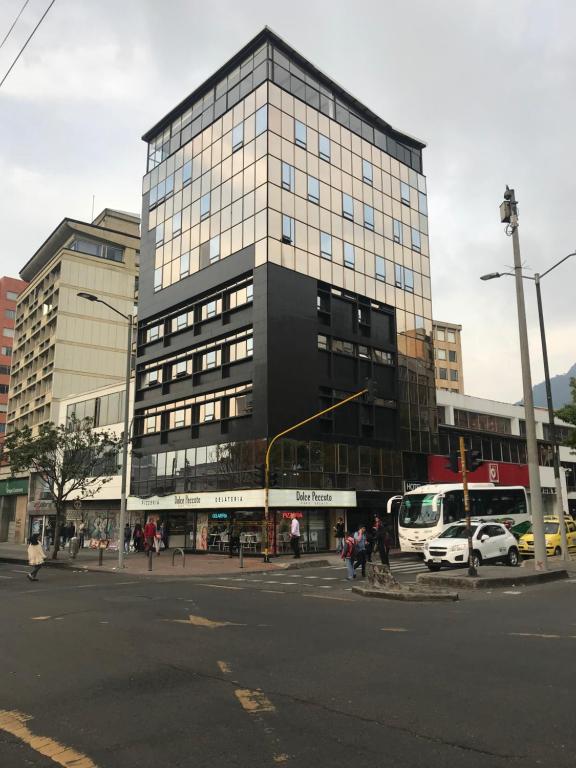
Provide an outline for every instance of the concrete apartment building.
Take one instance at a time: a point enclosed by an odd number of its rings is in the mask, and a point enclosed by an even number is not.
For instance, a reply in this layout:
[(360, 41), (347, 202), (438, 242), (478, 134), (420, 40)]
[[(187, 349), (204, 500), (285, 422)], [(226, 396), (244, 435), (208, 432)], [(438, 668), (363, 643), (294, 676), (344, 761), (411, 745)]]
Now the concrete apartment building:
[(131, 510), (151, 511), (169, 520), (172, 535), (199, 548), (216, 548), (220, 529), (233, 519), (242, 526), (256, 551), (261, 545), (264, 495), (259, 471), (267, 441), (282, 429), (364, 387), (367, 376), (378, 381), (376, 401), (352, 403), (280, 442), (271, 459), (277, 487), (271, 491), (274, 523), (271, 546), (282, 549), (290, 507), (300, 516), (304, 539), (322, 548), (329, 546), (333, 519), (345, 511), (351, 524), (368, 520), (402, 484), (402, 477), (418, 477), (437, 442), (426, 183), (422, 165), (424, 143), (392, 127), (330, 79), (267, 28), (147, 132), (148, 164), (144, 178), (138, 355), (134, 421), (136, 457), (133, 463)]
[(65, 218), (56, 228), (21, 270), (20, 277), (30, 283), (18, 298), (12, 364), (12, 375), (8, 407), (7, 430), (27, 425), (35, 429), (42, 423), (58, 420), (59, 400), (99, 387), (123, 382), (125, 378), (126, 352), (126, 323), (104, 306), (90, 303), (76, 296), (81, 290), (95, 293), (125, 314), (133, 313), (138, 271), (139, 247), (139, 217), (128, 213), (106, 209), (90, 223)]
[(433, 320), (434, 339), (435, 381), (437, 390), (459, 393), (464, 395), (464, 380), (461, 338), (462, 325)]
[(8, 407), (8, 398), (10, 379), (10, 371), (12, 360), (12, 354), (15, 331), (16, 304), (19, 295), (26, 287), (27, 283), (19, 279), (5, 276), (0, 278), (0, 443), (5, 433)]

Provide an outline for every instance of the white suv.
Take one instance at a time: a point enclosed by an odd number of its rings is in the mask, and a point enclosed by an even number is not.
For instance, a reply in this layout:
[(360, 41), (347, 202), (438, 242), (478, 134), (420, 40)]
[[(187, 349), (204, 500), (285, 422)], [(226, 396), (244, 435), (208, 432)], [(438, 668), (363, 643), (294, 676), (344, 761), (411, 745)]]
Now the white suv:
[[(519, 555), (518, 544), (513, 534), (502, 524), (472, 519), (471, 524), (474, 567), (479, 567), (483, 562), (496, 561), (502, 561), (511, 566), (517, 566), (519, 562)], [(463, 565), (468, 563), (468, 534), (465, 520), (447, 527), (438, 537), (427, 542), (423, 549), (424, 559), (428, 568), (432, 571), (438, 571), (442, 566)]]

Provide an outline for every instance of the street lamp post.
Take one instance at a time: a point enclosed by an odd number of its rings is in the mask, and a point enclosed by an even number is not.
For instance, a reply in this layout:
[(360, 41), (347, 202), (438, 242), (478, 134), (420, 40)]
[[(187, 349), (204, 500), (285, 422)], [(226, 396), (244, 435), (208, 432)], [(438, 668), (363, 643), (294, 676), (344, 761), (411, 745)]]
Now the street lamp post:
[(531, 498), (532, 526), (534, 541), (534, 557), (536, 570), (547, 571), (546, 547), (543, 524), (542, 501), (535, 422), (527, 329), (518, 228), (518, 210), (514, 191), (507, 187), (504, 196), (504, 200), (500, 206), (501, 222), (507, 224), (506, 234), (512, 237), (514, 260), (514, 272), (516, 288), (519, 336), (525, 413), (529, 479)]
[[(559, 528), (561, 540), (561, 555), (563, 559), (568, 560), (569, 554), (565, 520), (565, 515), (560, 474), (560, 452), (555, 429), (555, 417), (551, 389), (548, 355), (540, 285), (541, 279), (569, 258), (576, 255), (575, 251), (561, 259), (541, 274), (537, 273), (532, 277), (524, 274), (522, 279), (531, 280), (535, 283), (542, 350), (548, 413), (553, 451), (553, 459), (556, 495), (556, 506), (559, 522)], [(482, 276), (481, 280), (488, 280), (508, 276), (513, 276), (513, 273), (507, 272), (503, 273), (492, 273)]]
[(102, 304), (127, 321), (127, 344), (124, 405), (124, 425), (122, 447), (121, 499), (118, 526), (118, 568), (122, 569), (124, 565), (124, 529), (126, 522), (127, 498), (127, 476), (129, 432), (130, 387), (132, 367), (132, 333), (134, 316), (130, 314), (125, 314), (94, 294), (79, 291), (78, 296), (89, 301)]

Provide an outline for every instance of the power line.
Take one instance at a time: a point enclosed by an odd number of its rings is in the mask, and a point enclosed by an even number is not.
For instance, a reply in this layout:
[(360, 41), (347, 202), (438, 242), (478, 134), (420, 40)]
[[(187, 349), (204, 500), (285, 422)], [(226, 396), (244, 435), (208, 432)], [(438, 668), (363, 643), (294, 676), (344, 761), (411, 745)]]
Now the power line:
[(56, 0), (51, 0), (49, 5), (38, 22), (25, 42), (19, 51), (9, 68), (0, 82), (0, 88), (1, 88), (11, 71), (24, 51), (30, 41), (46, 16)]
[(19, 19), (29, 2), (29, 0), (25, 0), (23, 5), (16, 17), (5, 36), (0, 44), (0, 50), (8, 38)]

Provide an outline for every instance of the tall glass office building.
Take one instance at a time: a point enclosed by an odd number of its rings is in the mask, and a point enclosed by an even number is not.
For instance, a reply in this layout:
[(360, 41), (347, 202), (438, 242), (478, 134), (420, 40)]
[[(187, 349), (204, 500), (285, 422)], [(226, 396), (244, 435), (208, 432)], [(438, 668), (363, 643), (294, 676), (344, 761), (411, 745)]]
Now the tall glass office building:
[(285, 428), (363, 388), (367, 377), (379, 384), (376, 401), (357, 400), (279, 441), (272, 454), (270, 546), (278, 553), (287, 547), (289, 516), (300, 516), (303, 548), (314, 551), (332, 546), (334, 522), (342, 516), (351, 528), (386, 510), (387, 498), (403, 489), (403, 480), (426, 480), (426, 454), (436, 451), (437, 433), (431, 340), (432, 320), (426, 183), (422, 167), (422, 142), (393, 128), (314, 67), (267, 28), (145, 134), (149, 161), (144, 179), (136, 399), (134, 418), (135, 446), (130, 507), (168, 522), (172, 543), (200, 550), (228, 551), (231, 530), (239, 531), (246, 549), (258, 552), (263, 548), (263, 497), (261, 467), (268, 440)]

